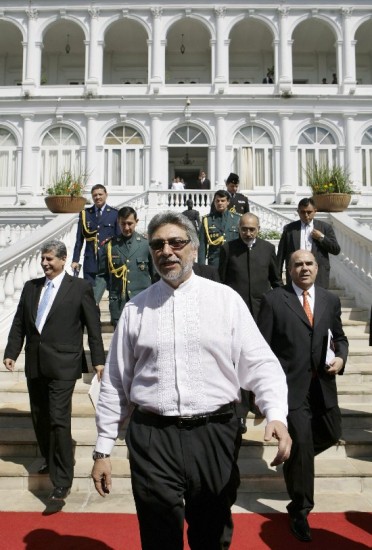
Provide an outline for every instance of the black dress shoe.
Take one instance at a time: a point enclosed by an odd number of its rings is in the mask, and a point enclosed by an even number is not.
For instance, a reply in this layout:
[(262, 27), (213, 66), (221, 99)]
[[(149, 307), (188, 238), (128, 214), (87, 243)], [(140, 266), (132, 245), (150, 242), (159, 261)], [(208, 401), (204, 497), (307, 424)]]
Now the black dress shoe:
[(38, 469), (38, 473), (43, 475), (44, 474), (49, 474), (49, 468), (48, 464), (44, 464)]
[(69, 494), (70, 492), (70, 488), (68, 487), (54, 487), (53, 491), (52, 492), (49, 496), (49, 500), (56, 501), (65, 500)]
[(304, 542), (308, 542), (312, 541), (311, 532), (307, 519), (303, 517), (290, 517), (290, 527), (291, 531), (297, 539)]
[(245, 434), (247, 432), (246, 419), (244, 418), (238, 418), (239, 424), (239, 430), (241, 434)]

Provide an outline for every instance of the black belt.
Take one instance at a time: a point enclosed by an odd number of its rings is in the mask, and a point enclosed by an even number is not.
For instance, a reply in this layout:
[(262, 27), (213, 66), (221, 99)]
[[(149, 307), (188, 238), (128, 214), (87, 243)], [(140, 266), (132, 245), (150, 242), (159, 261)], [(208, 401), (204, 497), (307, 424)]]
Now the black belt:
[(174, 425), (178, 428), (191, 428), (208, 424), (209, 423), (226, 423), (234, 416), (235, 406), (234, 402), (221, 407), (215, 411), (210, 413), (187, 416), (167, 416), (159, 415), (148, 410), (143, 407), (136, 405), (134, 412), (134, 420), (137, 418), (142, 424), (160, 427), (164, 427)]

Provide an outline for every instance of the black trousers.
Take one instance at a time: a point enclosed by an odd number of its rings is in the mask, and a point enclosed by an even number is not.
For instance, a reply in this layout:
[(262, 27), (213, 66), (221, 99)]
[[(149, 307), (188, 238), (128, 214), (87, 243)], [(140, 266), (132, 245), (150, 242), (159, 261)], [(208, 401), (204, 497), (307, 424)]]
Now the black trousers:
[(235, 501), (240, 480), (238, 467), (236, 462), (241, 440), (235, 413), (227, 422), (209, 423), (205, 425), (189, 428), (180, 428), (173, 424), (154, 425), (148, 416), (135, 410), (132, 415), (126, 437), (129, 453), (133, 491), (140, 527), (142, 550), (183, 550), (184, 519), (188, 524), (188, 540), (191, 550), (219, 550), (230, 547), (233, 529), (231, 506)]
[(288, 412), (288, 430), (292, 440), (292, 446), (289, 459), (284, 463), (283, 471), (287, 489), (291, 501), (287, 507), (289, 514), (294, 517), (306, 517), (314, 506), (314, 457), (334, 445), (341, 438), (341, 414), (338, 406), (329, 409), (325, 408), (320, 388), (319, 380), (313, 379), (306, 401), (300, 408)]
[(71, 419), (72, 397), (76, 381), (68, 381), (54, 380), (42, 377), (27, 380), (30, 402), (32, 421), (40, 451), (49, 466), (49, 474), (54, 487), (71, 487), (74, 473), (74, 465), (73, 446), (71, 432)]

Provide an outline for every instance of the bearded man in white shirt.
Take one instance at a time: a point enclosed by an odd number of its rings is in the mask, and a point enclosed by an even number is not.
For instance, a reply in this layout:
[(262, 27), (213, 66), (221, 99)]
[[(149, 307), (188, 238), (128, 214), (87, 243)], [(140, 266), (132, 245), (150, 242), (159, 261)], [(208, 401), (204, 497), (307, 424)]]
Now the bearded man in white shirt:
[(287, 404), (287, 388), (282, 368), (260, 333), (241, 297), (230, 288), (194, 275), (192, 267), (197, 256), (198, 238), (193, 224), (180, 213), (166, 212), (155, 216), (149, 224), (148, 235), (153, 261), (161, 279), (126, 304), (115, 332), (105, 367), (97, 410), (98, 437), (93, 457), (95, 461), (92, 474), (97, 491), (103, 496), (111, 491), (111, 465), (109, 457), (122, 423), (130, 415), (130, 421), (126, 437), (130, 460), (132, 483), (140, 527), (142, 550), (183, 550), (183, 526), (185, 518), (188, 524), (188, 540), (191, 550), (210, 550), (218, 548), (229, 548), (233, 529), (231, 507), (235, 500), (240, 480), (236, 461), (241, 438), (234, 405), (240, 400), (240, 387), (255, 391), (257, 404), (267, 420), (264, 439), (269, 442), (274, 436), (279, 442), (278, 452), (271, 465), (278, 465), (288, 458), (292, 442), (286, 428)]

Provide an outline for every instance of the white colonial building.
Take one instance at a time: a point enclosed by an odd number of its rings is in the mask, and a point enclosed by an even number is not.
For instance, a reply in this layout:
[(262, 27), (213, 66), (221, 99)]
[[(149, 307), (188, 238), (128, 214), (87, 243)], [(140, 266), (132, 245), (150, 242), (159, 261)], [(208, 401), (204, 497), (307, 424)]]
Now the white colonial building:
[(340, 4), (336, 1), (321, 2), (289, 1), (284, 3), (233, 1), (223, 3), (164, 1), (160, 3), (80, 0), (7, 0), (0, 0), (0, 206), (42, 207), (45, 188), (66, 168), (89, 173), (89, 184), (100, 183), (107, 185), (112, 201), (118, 203), (149, 189), (165, 189), (176, 174), (192, 187), (201, 170), (205, 170), (214, 188), (222, 186), (230, 170), (240, 174), (242, 191), (263, 204), (295, 204), (300, 197), (310, 195), (303, 170), (310, 161), (337, 163), (348, 168), (357, 192), (352, 202), (367, 206), (372, 202), (372, 9), (370, 0)]

